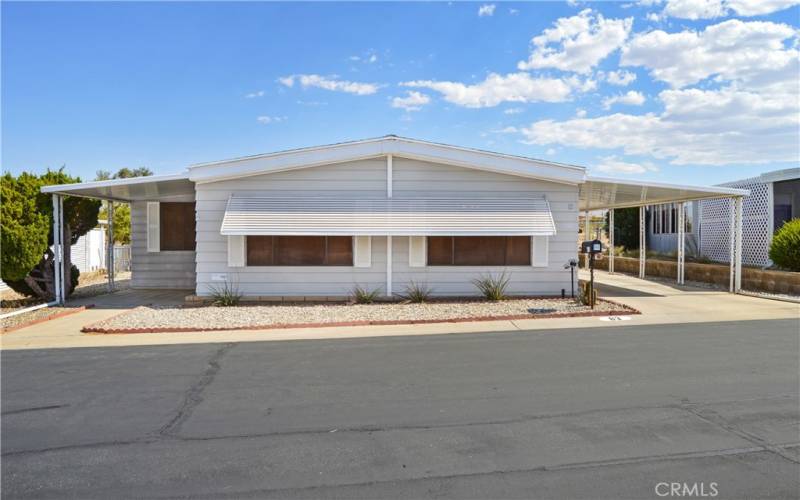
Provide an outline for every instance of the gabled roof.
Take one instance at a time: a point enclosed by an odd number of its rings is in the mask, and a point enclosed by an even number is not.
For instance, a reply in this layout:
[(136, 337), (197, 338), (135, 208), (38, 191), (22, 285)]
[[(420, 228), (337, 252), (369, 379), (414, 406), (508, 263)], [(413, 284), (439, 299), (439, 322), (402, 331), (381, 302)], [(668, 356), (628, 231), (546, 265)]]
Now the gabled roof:
[(541, 160), (442, 144), (389, 135), (377, 138), (306, 148), (297, 149), (193, 165), (189, 167), (189, 179), (199, 183), (210, 182), (276, 172), (378, 157), (389, 155), (488, 171), (568, 184), (580, 184), (586, 172), (583, 167), (568, 165)]

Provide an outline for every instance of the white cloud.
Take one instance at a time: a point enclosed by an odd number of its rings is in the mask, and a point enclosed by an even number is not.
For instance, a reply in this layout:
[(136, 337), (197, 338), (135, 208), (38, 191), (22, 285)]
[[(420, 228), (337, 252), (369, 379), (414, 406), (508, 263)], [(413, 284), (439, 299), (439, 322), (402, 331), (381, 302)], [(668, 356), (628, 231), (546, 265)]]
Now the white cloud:
[(503, 113), (507, 115), (512, 115), (519, 114), (524, 112), (524, 108), (518, 107), (512, 107), (514, 108), (509, 108), (504, 110)]
[(517, 9), (513, 8), (509, 8), (508, 11), (510, 15), (515, 15), (519, 14), (520, 11)]
[(430, 98), (428, 95), (415, 91), (406, 91), (406, 97), (394, 97), (390, 105), (394, 108), (399, 108), (403, 109), (407, 112), (415, 111), (419, 111), (422, 107), (430, 102)]
[(661, 91), (659, 98), (664, 105), (664, 112), (635, 115), (617, 113), (595, 118), (577, 118), (563, 121), (541, 120), (521, 130), (527, 142), (542, 145), (557, 144), (568, 146), (607, 149), (620, 149), (631, 155), (648, 155), (661, 159), (668, 159), (674, 164), (752, 164), (799, 160), (797, 130), (800, 125), (800, 101), (794, 93), (769, 96), (728, 87), (717, 90), (686, 89)]
[(605, 19), (600, 13), (595, 13), (590, 9), (584, 9), (578, 15), (557, 20), (552, 28), (545, 29), (542, 34), (532, 39), (532, 51), (527, 61), (520, 61), (517, 67), (521, 70), (552, 68), (586, 74), (590, 73), (598, 63), (623, 45), (632, 27), (633, 18), (621, 19)]
[(250, 99), (259, 97), (263, 97), (266, 93), (262, 90), (258, 90), (260, 91), (257, 91), (245, 94), (244, 98)]
[(641, 174), (650, 171), (654, 172), (659, 170), (652, 162), (647, 161), (639, 163), (633, 163), (624, 161), (613, 155), (610, 156), (600, 157), (601, 162), (596, 168), (596, 170), (606, 173), (631, 174)]
[(287, 117), (273, 116), (269, 116), (265, 115), (263, 116), (259, 116), (257, 117), (257, 121), (262, 124), (267, 124), (276, 123), (284, 121)]
[(368, 57), (366, 61), (371, 64), (377, 62), (378, 58), (376, 54), (373, 53)]
[(496, 8), (496, 4), (485, 4), (480, 6), (478, 12), (478, 16), (481, 17), (493, 16)]
[(557, 151), (553, 148), (548, 148), (545, 153), (546, 155), (551, 156), (555, 155)]
[(740, 16), (753, 16), (769, 14), (783, 10), (796, 5), (800, 4), (800, 0), (727, 0), (725, 4)]
[(577, 109), (576, 110), (576, 117), (582, 118), (585, 117), (587, 113), (585, 109), (579, 108)]
[[(662, 80), (677, 88), (692, 84), (713, 76), (723, 80), (734, 81), (750, 86), (779, 81), (796, 85), (799, 52), (796, 47), (797, 31), (788, 25), (769, 22), (745, 22), (738, 20), (729, 20), (718, 24), (709, 26), (702, 32), (684, 31), (677, 33), (669, 33), (659, 30), (649, 32), (636, 37), (623, 49), (620, 65), (625, 66), (643, 66), (648, 68), (655, 79)], [(795, 41), (787, 48), (783, 43), (787, 40)]]
[(725, 16), (732, 13), (742, 16), (752, 16), (765, 15), (780, 11), (799, 4), (800, 0), (668, 0), (662, 15), (691, 20), (710, 19)]
[(338, 91), (360, 95), (368, 95), (376, 93), (381, 85), (370, 83), (354, 82), (339, 79), (335, 76), (327, 77), (314, 74), (300, 74), (279, 78), (278, 81), (282, 84), (288, 87), (292, 87), (297, 83), (304, 88), (314, 87), (332, 91)]
[(507, 126), (503, 128), (498, 130), (493, 130), (492, 132), (496, 134), (515, 134), (519, 132), (519, 128), (512, 126)]
[(356, 62), (361, 60), (361, 57), (357, 55), (352, 55), (354, 56), (349, 56), (349, 60)]
[(723, 4), (722, 0), (669, 0), (664, 9), (664, 14), (673, 17), (692, 20), (716, 18), (724, 15), (726, 10)]
[(621, 86), (626, 86), (635, 81), (637, 77), (635, 73), (623, 70), (619, 70), (615, 71), (612, 71), (605, 74), (605, 80), (614, 85)]
[(645, 18), (649, 21), (654, 22), (660, 22), (662, 19), (661, 15), (657, 13), (652, 12), (647, 14)]
[(405, 82), (400, 85), (411, 87), (428, 88), (441, 93), (446, 101), (462, 106), (473, 108), (492, 107), (504, 102), (563, 102), (570, 99), (574, 90), (580, 91), (587, 86), (586, 81), (540, 77), (532, 77), (529, 73), (520, 72), (503, 75), (492, 73), (487, 76), (485, 80), (479, 83), (470, 85), (459, 82), (424, 80)]
[(646, 99), (645, 99), (644, 95), (637, 91), (628, 91), (627, 93), (613, 96), (609, 96), (603, 99), (602, 104), (603, 108), (607, 110), (614, 104), (620, 104), (634, 106), (638, 106), (643, 105)]

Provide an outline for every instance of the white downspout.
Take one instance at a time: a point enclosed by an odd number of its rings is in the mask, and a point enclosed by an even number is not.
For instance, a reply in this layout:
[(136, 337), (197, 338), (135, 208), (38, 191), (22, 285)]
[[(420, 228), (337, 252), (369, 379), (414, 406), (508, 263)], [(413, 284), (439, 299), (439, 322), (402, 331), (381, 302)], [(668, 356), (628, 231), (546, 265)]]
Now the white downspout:
[[(386, 236), (386, 243), (387, 247), (386, 252), (386, 295), (391, 298), (393, 294), (392, 287), (392, 279), (393, 243), (392, 236)], [(393, 156), (389, 154), (386, 161), (387, 175), (387, 198), (392, 198), (393, 192)]]
[(54, 261), (53, 278), (54, 302), (57, 304), (62, 304), (61, 288), (61, 270), (63, 269), (60, 239), (61, 234), (60, 223), (61, 219), (60, 214), (60, 195), (52, 194), (53, 210), (53, 243)]

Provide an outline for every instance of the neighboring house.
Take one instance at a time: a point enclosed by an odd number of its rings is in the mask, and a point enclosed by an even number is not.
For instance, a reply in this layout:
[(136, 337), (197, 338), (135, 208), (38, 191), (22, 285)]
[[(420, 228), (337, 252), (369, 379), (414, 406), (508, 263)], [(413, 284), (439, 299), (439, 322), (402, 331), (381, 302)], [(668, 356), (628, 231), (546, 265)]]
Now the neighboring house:
[(742, 196), (746, 191), (724, 188), (699, 188), (590, 177), (582, 167), (391, 136), (287, 151), (190, 166), (186, 173), (46, 187), (42, 191), (59, 195), (79, 195), (131, 203), (132, 286), (136, 288), (188, 288), (205, 297), (224, 282), (233, 283), (243, 295), (270, 297), (345, 297), (356, 285), (391, 295), (413, 283), (425, 283), (438, 295), (476, 295), (473, 280), (489, 274), (510, 273), (509, 294), (556, 295), (570, 288), (570, 272), (563, 266), (577, 257), (578, 211), (699, 199), (714, 196)]
[(105, 269), (106, 255), (107, 251), (106, 244), (106, 231), (107, 221), (103, 220), (98, 220), (98, 226), (94, 228), (79, 238), (77, 242), (71, 247), (71, 259), (73, 264), (83, 273)]
[[(678, 231), (678, 205), (673, 203), (648, 207), (647, 212), (647, 248), (659, 253), (672, 254), (677, 253)], [(685, 250), (687, 255), (698, 256), (698, 237), (696, 231), (698, 227), (698, 211), (695, 203), (685, 203), (685, 210), (686, 219)]]
[[(752, 193), (743, 200), (743, 242), (742, 263), (749, 265), (762, 266), (766, 267), (772, 265), (768, 253), (774, 231), (780, 228), (786, 221), (800, 217), (800, 168), (794, 168), (765, 173), (757, 177), (725, 183), (719, 186), (748, 189)], [(729, 261), (729, 246), (731, 209), (729, 200), (719, 199), (698, 201), (699, 209), (699, 228), (700, 254), (716, 261), (725, 262)]]

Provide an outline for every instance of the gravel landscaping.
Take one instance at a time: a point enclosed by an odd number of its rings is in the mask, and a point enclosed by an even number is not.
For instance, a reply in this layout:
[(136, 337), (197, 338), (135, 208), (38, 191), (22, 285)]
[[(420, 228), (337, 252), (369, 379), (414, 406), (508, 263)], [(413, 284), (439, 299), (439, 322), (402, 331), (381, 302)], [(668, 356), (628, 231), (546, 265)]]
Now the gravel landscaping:
[(259, 327), (318, 326), (329, 324), (380, 324), (426, 322), (440, 322), (475, 319), (515, 319), (560, 316), (600, 315), (613, 313), (624, 314), (637, 313), (632, 309), (607, 301), (599, 301), (594, 310), (571, 299), (549, 298), (514, 299), (497, 302), (471, 301), (432, 302), (420, 304), (402, 303), (344, 304), (249, 305), (233, 307), (140, 307), (129, 312), (89, 326), (83, 330), (93, 332), (136, 330), (140, 331), (250, 329)]

